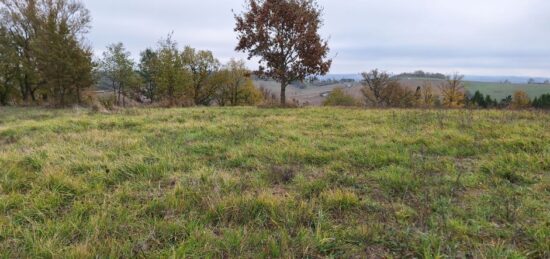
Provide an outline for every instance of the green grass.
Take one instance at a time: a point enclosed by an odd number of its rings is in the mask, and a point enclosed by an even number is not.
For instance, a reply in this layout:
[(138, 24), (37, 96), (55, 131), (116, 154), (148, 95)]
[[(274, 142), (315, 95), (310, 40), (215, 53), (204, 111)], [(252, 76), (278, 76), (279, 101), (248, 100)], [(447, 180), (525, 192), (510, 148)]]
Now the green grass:
[(540, 85), (518, 84), (505, 84), (495, 83), (473, 82), (466, 82), (466, 89), (470, 91), (473, 95), (477, 90), (486, 95), (488, 94), (499, 101), (509, 96), (513, 96), (514, 92), (519, 91), (525, 91), (529, 96), (532, 99), (539, 97), (544, 94), (550, 94), (550, 85)]
[(289, 110), (244, 108), (225, 109), (215, 108), (125, 110), (108, 115), (75, 110), (53, 110), (0, 108), (0, 257), (90, 257), (352, 257), (549, 258), (550, 251), (550, 113), (483, 111), (359, 110), (320, 108)]

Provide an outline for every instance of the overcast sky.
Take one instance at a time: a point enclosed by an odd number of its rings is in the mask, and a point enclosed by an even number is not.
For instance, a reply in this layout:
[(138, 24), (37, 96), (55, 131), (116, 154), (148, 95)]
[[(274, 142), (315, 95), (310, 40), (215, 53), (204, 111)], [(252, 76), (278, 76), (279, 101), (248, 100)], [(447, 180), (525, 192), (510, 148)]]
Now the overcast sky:
[[(319, 0), (320, 5), (324, 7), (324, 26), (321, 32), (329, 41), (334, 62), (331, 73), (355, 73), (376, 68), (396, 73), (421, 69), (429, 71), (449, 73), (456, 72), (471, 75), (487, 75), (550, 76), (550, 1), (546, 0)], [(237, 35), (233, 32), (234, 22), (232, 9), (238, 12), (243, 9), (244, 0), (83, 0), (93, 16), (93, 26), (89, 38), (97, 54), (101, 53), (109, 43), (122, 41), (136, 58), (145, 47), (154, 47), (159, 39), (172, 32), (181, 47), (189, 45), (195, 48), (212, 50), (223, 63), (232, 57), (243, 58), (247, 56), (234, 52)], [(248, 62), (251, 69), (257, 66), (254, 62)]]

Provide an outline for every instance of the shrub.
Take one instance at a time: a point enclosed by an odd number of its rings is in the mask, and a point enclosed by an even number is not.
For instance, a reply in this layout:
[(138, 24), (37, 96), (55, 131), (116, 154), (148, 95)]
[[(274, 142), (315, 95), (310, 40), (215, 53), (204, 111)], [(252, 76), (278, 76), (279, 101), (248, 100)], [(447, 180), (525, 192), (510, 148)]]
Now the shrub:
[(522, 109), (529, 108), (531, 104), (530, 99), (527, 93), (523, 91), (516, 91), (513, 96), (513, 99), (511, 104), (511, 108), (516, 109)]
[(533, 100), (533, 107), (540, 109), (550, 109), (550, 94), (543, 94), (543, 95)]
[(262, 91), (257, 88), (254, 84), (252, 80), (247, 80), (243, 88), (239, 94), (240, 94), (241, 101), (237, 104), (242, 105), (255, 105), (261, 103), (263, 98), (263, 94)]
[(329, 95), (323, 103), (324, 106), (344, 106), (348, 107), (353, 106), (358, 106), (359, 102), (352, 96), (346, 93), (345, 92), (342, 88), (335, 88)]
[(115, 108), (116, 104), (116, 97), (113, 95), (110, 94), (106, 95), (99, 95), (96, 97), (96, 101), (93, 102), (96, 103), (96, 106), (101, 107), (108, 110), (112, 110)]
[(460, 108), (464, 107), (465, 96), (464, 89), (464, 81), (463, 83), (464, 76), (457, 74), (451, 75), (453, 76), (448, 76), (446, 80), (441, 84), (440, 89), (442, 94), (444, 107), (449, 108)]
[(498, 106), (498, 102), (489, 95), (486, 95), (486, 96), (479, 91), (476, 91), (473, 97), (469, 99), (469, 104), (473, 106), (473, 107), (486, 108), (491, 108), (496, 107)]
[(376, 69), (370, 72), (362, 74), (363, 78), (362, 85), (363, 83), (362, 93), (368, 106), (381, 107), (400, 107), (402, 108), (415, 106), (420, 97), (413, 91), (403, 86), (394, 78), (386, 72), (381, 72)]
[(260, 93), (261, 91), (262, 101), (262, 106), (272, 106), (276, 105), (278, 101), (277, 99), (277, 95), (274, 93), (269, 89), (262, 86), (259, 89)]
[(422, 86), (418, 88), (416, 93), (415, 95), (416, 101), (416, 105), (419, 107), (426, 108), (430, 108), (436, 106), (436, 103), (439, 99), (439, 97), (434, 93), (433, 88), (430, 82), (425, 82)]

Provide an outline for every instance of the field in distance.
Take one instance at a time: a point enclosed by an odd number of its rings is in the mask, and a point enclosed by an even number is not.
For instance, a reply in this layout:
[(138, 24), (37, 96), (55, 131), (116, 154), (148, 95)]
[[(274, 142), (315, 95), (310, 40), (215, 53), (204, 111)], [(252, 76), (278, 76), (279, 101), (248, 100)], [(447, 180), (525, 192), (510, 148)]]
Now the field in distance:
[(158, 109), (130, 109), (111, 114), (97, 114), (84, 110), (46, 110), (27, 108), (0, 108), (0, 257), (12, 258), (31, 257), (266, 257), (357, 257), (546, 258), (550, 257), (550, 114), (538, 112), (444, 110), (374, 110), (317, 108), (293, 109), (220, 108)]
[[(491, 97), (500, 101), (508, 96), (512, 96), (515, 91), (524, 91), (533, 99), (544, 94), (550, 94), (550, 84), (510, 84), (485, 82), (465, 81), (465, 89), (472, 94), (479, 90), (484, 95), (491, 95)], [(363, 98), (361, 91), (362, 85), (358, 82), (353, 83), (343, 83), (321, 86), (309, 86), (305, 89), (301, 89), (290, 85), (287, 91), (287, 96), (291, 99), (295, 99), (300, 101), (300, 103), (307, 103), (318, 106), (322, 104), (326, 97), (322, 95), (328, 93), (337, 87), (343, 87), (347, 93), (352, 95), (359, 99)], [(438, 87), (442, 82), (441, 80), (427, 79), (417, 79), (411, 78), (399, 80), (401, 84), (414, 90), (419, 86), (421, 86), (426, 82), (430, 82), (437, 93)], [(279, 83), (271, 81), (256, 81), (256, 86), (266, 88), (278, 96), (280, 89)]]

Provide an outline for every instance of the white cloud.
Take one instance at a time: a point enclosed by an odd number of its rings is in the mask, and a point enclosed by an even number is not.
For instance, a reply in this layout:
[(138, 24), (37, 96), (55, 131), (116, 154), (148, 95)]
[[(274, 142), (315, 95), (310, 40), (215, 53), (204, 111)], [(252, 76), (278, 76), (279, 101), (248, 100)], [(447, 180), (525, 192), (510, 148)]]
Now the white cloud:
[[(329, 37), (334, 58), (333, 73), (352, 73), (377, 67), (396, 72), (419, 69), (447, 72), (457, 71), (470, 74), (503, 75), (508, 74), (535, 76), (550, 76), (550, 17), (547, 13), (550, 9), (550, 2), (544, 0), (352, 0), (319, 0), (324, 9), (325, 25), (321, 31), (324, 36)], [(159, 39), (174, 30), (174, 36), (181, 46), (188, 45), (201, 49), (211, 49), (223, 62), (232, 57), (245, 58), (245, 54), (235, 53), (236, 36), (233, 31), (234, 23), (232, 9), (241, 10), (245, 0), (115, 0), (89, 0), (84, 2), (92, 12), (94, 19), (90, 40), (99, 54), (107, 44), (120, 41), (125, 43), (135, 56), (146, 47), (154, 46)]]

